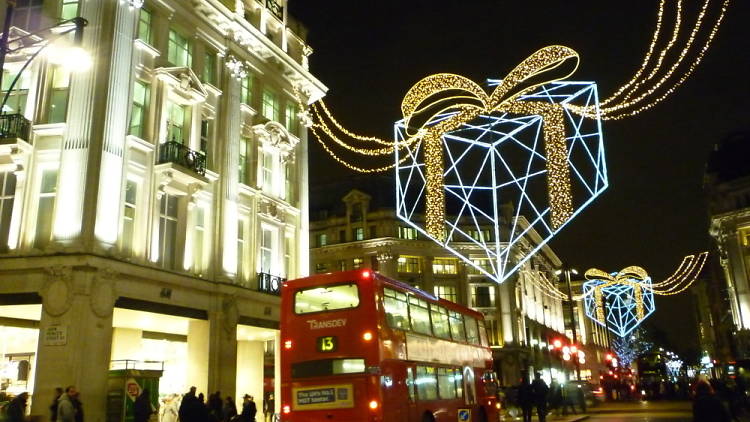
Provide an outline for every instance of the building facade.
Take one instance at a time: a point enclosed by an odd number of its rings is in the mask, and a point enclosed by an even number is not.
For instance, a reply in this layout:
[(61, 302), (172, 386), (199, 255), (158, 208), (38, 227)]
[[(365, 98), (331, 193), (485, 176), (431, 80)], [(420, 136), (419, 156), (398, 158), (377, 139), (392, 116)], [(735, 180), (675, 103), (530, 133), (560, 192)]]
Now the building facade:
[[(392, 197), (393, 183), (387, 178), (368, 178), (365, 186), (354, 181), (359, 188), (350, 189), (350, 183), (319, 187), (311, 208), (311, 272), (320, 273), (365, 268), (373, 269), (388, 277), (408, 283), (441, 298), (468, 306), (484, 314), (497, 372), (504, 385), (517, 384), (523, 370), (540, 370), (548, 380), (560, 373), (571, 373), (573, 366), (568, 362), (564, 363), (549, 348), (554, 339), (565, 337), (563, 302), (545, 292), (540, 286), (541, 277), (556, 284), (555, 271), (561, 266), (560, 260), (548, 246), (543, 247), (515, 276), (499, 285), (431, 240), (423, 237), (396, 217)], [(484, 251), (472, 242), (453, 243), (477, 265), (492, 270)], [(464, 232), (485, 240), (491, 237), (492, 230), (483, 227), (481, 233), (467, 222)], [(532, 250), (535, 245), (528, 244), (516, 251), (516, 259)], [(582, 325), (578, 332), (582, 339), (590, 340), (583, 331), (589, 326)], [(591, 377), (591, 371), (584, 365), (584, 376)], [(577, 322), (584, 325), (583, 319), (578, 317)]]
[[(717, 355), (726, 354), (726, 349), (732, 348), (732, 359), (750, 359), (750, 170), (746, 158), (750, 152), (750, 132), (741, 132), (730, 135), (716, 144), (708, 162), (704, 184), (710, 220), (710, 234), (715, 242), (715, 256), (711, 282), (715, 284), (715, 288), (706, 289), (698, 301), (718, 304), (718, 309), (713, 310), (711, 315), (701, 315), (701, 329), (711, 328), (713, 332), (708, 337), (716, 340), (715, 347)], [(700, 289), (694, 292), (701, 296)]]
[(21, 69), (35, 49), (22, 49), (6, 58), (2, 90), (10, 90), (12, 80), (20, 73), (4, 110), (0, 148), (0, 336), (8, 341), (0, 343), (0, 383), (4, 392), (32, 391), (32, 413), (46, 419), (55, 386), (78, 385), (89, 421), (105, 420), (108, 371), (126, 360), (162, 362), (161, 395), (180, 394), (192, 385), (207, 395), (216, 391), (237, 398), (248, 392), (258, 400), (278, 386), (279, 282), (306, 274), (309, 267), (306, 114), (299, 104), (321, 98), (327, 89), (309, 72), (305, 29), (287, 14), (286, 0), (24, 0), (15, 9), (11, 39), (76, 15), (87, 19), (82, 46), (93, 55), (93, 66), (88, 72), (71, 74), (48, 54), (39, 54), (25, 70)]

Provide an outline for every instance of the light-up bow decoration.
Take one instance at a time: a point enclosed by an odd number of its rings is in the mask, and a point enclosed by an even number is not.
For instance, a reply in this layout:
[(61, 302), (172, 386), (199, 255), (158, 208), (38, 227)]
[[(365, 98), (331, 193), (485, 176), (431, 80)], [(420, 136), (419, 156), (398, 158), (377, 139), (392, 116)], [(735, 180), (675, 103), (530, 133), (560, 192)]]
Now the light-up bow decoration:
[(617, 273), (610, 274), (597, 269), (590, 269), (584, 274), (588, 281), (583, 284), (583, 290), (586, 314), (590, 318), (619, 336), (624, 337), (634, 330), (639, 324), (655, 310), (653, 294), (651, 290), (651, 279), (643, 268), (635, 266), (630, 266)]
[[(595, 84), (584, 82), (556, 82), (571, 75), (577, 67), (579, 59), (575, 51), (565, 46), (550, 46), (535, 52), (509, 73), (489, 96), (479, 85), (464, 77), (452, 74), (436, 74), (419, 81), (407, 93), (402, 104), (404, 119), (396, 124), (396, 157), (397, 213), (400, 218), (462, 259), (493, 280), (502, 282), (551, 239), (554, 234), (607, 187), (602, 135), (599, 120), (579, 115), (568, 109), (573, 104), (597, 111), (598, 99)], [(511, 251), (525, 240), (533, 247), (519, 258), (511, 256)], [(566, 136), (566, 126), (572, 132)]]

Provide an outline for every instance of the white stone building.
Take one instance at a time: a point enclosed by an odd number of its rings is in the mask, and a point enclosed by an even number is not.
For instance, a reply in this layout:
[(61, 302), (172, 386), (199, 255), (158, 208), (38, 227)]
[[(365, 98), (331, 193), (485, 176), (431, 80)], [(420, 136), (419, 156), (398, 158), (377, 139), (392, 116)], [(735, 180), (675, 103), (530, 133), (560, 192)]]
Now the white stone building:
[[(105, 420), (108, 371), (113, 360), (164, 361), (160, 394), (184, 393), (191, 384), (207, 395), (216, 391), (235, 397), (250, 392), (259, 403), (264, 392), (273, 391), (274, 365), (278, 375), (278, 280), (306, 275), (308, 268), (307, 138), (295, 92), (314, 102), (327, 90), (308, 70), (307, 59), (312, 50), (305, 42), (305, 30), (288, 15), (285, 0), (43, 0), (18, 0), (11, 38), (75, 15), (88, 19), (82, 46), (93, 54), (93, 66), (89, 72), (70, 74), (41, 53), (21, 75), (11, 94), (0, 123), (0, 384), (4, 392), (32, 391), (32, 413), (46, 419), (54, 387), (79, 386), (89, 422)], [(29, 48), (6, 58), (2, 90), (6, 91), (34, 50)]]

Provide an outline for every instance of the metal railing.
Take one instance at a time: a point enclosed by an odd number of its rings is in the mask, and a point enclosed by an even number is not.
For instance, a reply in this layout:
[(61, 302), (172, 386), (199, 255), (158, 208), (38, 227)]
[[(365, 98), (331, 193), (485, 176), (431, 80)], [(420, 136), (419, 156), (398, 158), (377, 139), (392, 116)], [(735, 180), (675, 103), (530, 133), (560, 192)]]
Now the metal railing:
[(269, 294), (276, 295), (280, 295), (280, 290), (282, 285), (287, 279), (267, 273), (263, 272), (259, 272), (257, 275), (258, 279), (258, 291)]
[(158, 164), (170, 162), (178, 164), (204, 176), (206, 171), (206, 158), (205, 154), (199, 151), (192, 150), (183, 145), (179, 142), (173, 141), (163, 143), (159, 147)]
[(266, 0), (265, 3), (267, 9), (269, 9), (274, 16), (283, 21), (283, 6), (279, 3), (274, 0)]
[(29, 142), (30, 126), (30, 121), (25, 118), (22, 114), (4, 114), (0, 116), (0, 139), (17, 138)]

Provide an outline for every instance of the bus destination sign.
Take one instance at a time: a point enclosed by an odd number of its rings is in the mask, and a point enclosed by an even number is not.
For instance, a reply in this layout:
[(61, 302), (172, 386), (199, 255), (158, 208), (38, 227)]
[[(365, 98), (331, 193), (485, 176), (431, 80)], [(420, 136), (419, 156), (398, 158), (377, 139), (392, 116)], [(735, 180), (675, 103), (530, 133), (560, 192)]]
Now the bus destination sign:
[(320, 352), (334, 352), (337, 348), (337, 337), (333, 336), (324, 336), (317, 338), (317, 350)]

